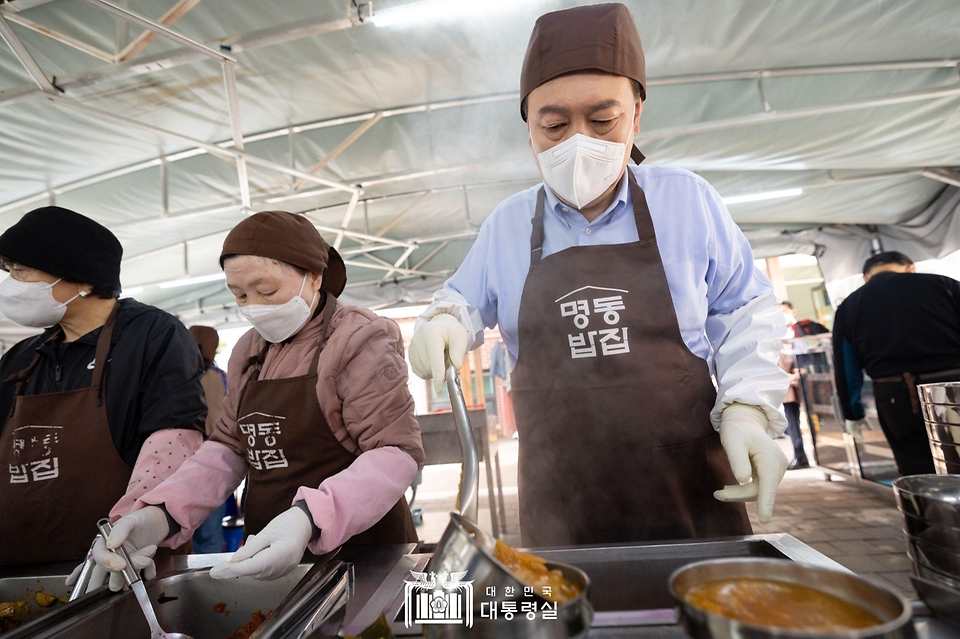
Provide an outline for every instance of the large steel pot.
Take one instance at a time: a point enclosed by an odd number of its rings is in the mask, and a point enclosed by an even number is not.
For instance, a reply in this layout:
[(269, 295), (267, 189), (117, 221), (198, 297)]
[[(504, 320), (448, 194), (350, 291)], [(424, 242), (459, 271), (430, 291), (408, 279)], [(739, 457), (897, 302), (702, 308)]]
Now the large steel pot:
[[(688, 565), (674, 572), (669, 579), (670, 592), (679, 603), (681, 610), (681, 619), (688, 634), (695, 639), (916, 639), (910, 604), (893, 590), (851, 573), (776, 559), (745, 558), (701, 561)], [(732, 578), (749, 578), (768, 579), (802, 585), (820, 590), (867, 609), (882, 620), (883, 624), (874, 627), (837, 633), (827, 633), (759, 626), (740, 622), (734, 619), (710, 613), (688, 603), (684, 597), (694, 587), (705, 583)], [(789, 606), (790, 601), (784, 601), (783, 606)]]
[(901, 477), (893, 482), (898, 508), (905, 514), (933, 524), (955, 528), (960, 528), (960, 475), (934, 475), (926, 474)]
[[(511, 621), (501, 616), (494, 620), (481, 617), (481, 604), (493, 601), (502, 602), (505, 588), (514, 588), (516, 593), (524, 593), (524, 586), (494, 555), (496, 542), (489, 534), (456, 513), (452, 513), (450, 522), (425, 570), (438, 574), (466, 573), (464, 580), (472, 582), (474, 598), (473, 628), (468, 628), (464, 625), (442, 624), (424, 626), (427, 637), (468, 637), (516, 639), (562, 639), (585, 636), (595, 613), (589, 601), (589, 579), (583, 571), (565, 564), (546, 562), (548, 568), (561, 570), (565, 577), (582, 588), (580, 595), (571, 601), (557, 605), (557, 619), (544, 619), (539, 616), (532, 621), (518, 613)], [(535, 601), (541, 609), (546, 600), (537, 593), (526, 601)], [(486, 593), (489, 587), (497, 594), (488, 600)], [(524, 600), (518, 596), (517, 601)]]

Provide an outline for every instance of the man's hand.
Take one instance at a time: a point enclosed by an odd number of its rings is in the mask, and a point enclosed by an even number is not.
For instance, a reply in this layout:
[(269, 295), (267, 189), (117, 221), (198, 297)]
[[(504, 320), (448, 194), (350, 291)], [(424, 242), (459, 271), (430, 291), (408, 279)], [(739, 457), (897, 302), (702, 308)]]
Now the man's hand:
[[(169, 527), (164, 510), (155, 506), (149, 506), (123, 517), (114, 525), (111, 533), (105, 542), (101, 538), (94, 547), (93, 554), (99, 568), (110, 575), (109, 588), (114, 591), (120, 591), (125, 584), (122, 574), (126, 564), (114, 550), (122, 544), (126, 550), (134, 567), (138, 572), (144, 570), (143, 577), (148, 580), (156, 577), (156, 570), (153, 558), (159, 544), (169, 536)], [(88, 591), (102, 584), (102, 577), (100, 583), (95, 584), (92, 577)], [(98, 576), (95, 570), (94, 577)]]
[(440, 395), (444, 383), (446, 367), (445, 353), (449, 353), (449, 360), (458, 371), (462, 366), (470, 341), (470, 334), (453, 315), (441, 313), (422, 325), (413, 337), (409, 349), (409, 357), (412, 369), (421, 379), (433, 379), (435, 391)]
[(742, 404), (733, 404), (725, 408), (721, 416), (720, 438), (735, 477), (740, 484), (728, 486), (714, 493), (714, 498), (724, 502), (758, 501), (758, 517), (761, 523), (770, 522), (777, 490), (787, 468), (788, 460), (777, 444), (767, 433), (767, 418), (758, 407)]
[(857, 442), (864, 443), (865, 441), (862, 433), (863, 429), (872, 430), (873, 426), (869, 420), (865, 417), (858, 420), (845, 420), (845, 429), (853, 438)]
[(305, 512), (300, 507), (291, 507), (268, 523), (260, 533), (250, 536), (242, 547), (231, 556), (230, 560), (213, 567), (210, 571), (210, 576), (215, 579), (225, 579), (233, 577), (249, 576), (259, 580), (270, 580), (279, 578), (291, 572), (299, 563), (313, 533), (313, 524)]

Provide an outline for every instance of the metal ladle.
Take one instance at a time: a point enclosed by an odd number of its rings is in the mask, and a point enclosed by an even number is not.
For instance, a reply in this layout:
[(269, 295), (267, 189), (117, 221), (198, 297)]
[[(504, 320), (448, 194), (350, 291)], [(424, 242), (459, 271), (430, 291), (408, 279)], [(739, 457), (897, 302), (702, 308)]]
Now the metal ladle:
[[(165, 633), (160, 626), (145, 586), (140, 576), (131, 562), (128, 554), (122, 545), (114, 550), (126, 564), (122, 573), (126, 582), (134, 593), (147, 621), (151, 634), (151, 639), (193, 639), (188, 635), (181, 633)], [(112, 531), (112, 526), (108, 519), (102, 519), (96, 523), (104, 540), (109, 537)]]
[(479, 478), (479, 462), (478, 449), (469, 420), (468, 410), (463, 396), (460, 378), (456, 368), (448, 362), (445, 374), (445, 380), (452, 407), (452, 411), (461, 446), (462, 460), (462, 471), (457, 506), (458, 510), (462, 516), (472, 523), (476, 523), (478, 518)]

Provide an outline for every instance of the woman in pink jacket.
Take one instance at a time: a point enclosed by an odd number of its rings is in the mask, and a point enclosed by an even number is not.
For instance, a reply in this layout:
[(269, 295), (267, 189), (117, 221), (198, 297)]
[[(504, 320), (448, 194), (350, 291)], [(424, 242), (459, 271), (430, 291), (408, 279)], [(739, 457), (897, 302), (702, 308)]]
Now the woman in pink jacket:
[[(226, 238), (220, 259), (227, 285), (236, 297), (240, 313), (255, 326), (237, 344), (229, 361), (227, 398), (213, 434), (175, 474), (139, 498), (134, 512), (118, 520), (109, 539), (94, 552), (99, 564), (112, 572), (122, 570), (124, 563), (112, 550), (124, 543), (137, 557), (132, 563), (146, 565), (158, 545), (175, 547), (190, 539), (194, 529), (246, 478), (245, 545), (227, 561), (210, 570), (214, 578), (242, 576), (274, 580), (297, 566), (305, 549), (321, 555), (343, 544), (386, 544), (418, 541), (404, 494), (425, 458), (408, 383), (400, 329), (394, 322), (357, 307), (344, 306), (336, 300), (347, 282), (344, 261), (306, 218), (286, 212), (259, 212), (237, 225)], [(116, 577), (110, 586), (118, 590), (122, 582)]]

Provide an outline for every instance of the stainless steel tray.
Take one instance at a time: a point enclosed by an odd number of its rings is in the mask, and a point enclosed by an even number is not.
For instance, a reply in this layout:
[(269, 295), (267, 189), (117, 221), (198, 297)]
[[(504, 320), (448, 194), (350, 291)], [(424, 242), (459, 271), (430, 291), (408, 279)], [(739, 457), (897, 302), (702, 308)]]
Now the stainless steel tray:
[[(585, 571), (591, 578), (591, 600), (596, 612), (589, 636), (635, 636), (638, 628), (657, 628), (658, 636), (670, 636), (671, 626), (675, 627), (679, 637), (685, 636), (677, 621), (677, 615), (667, 584), (668, 578), (675, 569), (694, 561), (727, 557), (758, 557), (783, 558), (840, 570), (844, 567), (787, 534), (774, 534), (702, 541), (548, 549), (538, 549), (535, 553), (549, 561), (573, 565)], [(431, 555), (422, 554), (405, 556), (358, 613), (347, 615), (344, 628), (347, 633), (356, 634), (385, 612), (396, 636), (422, 635), (422, 628), (415, 624), (408, 628), (396, 620), (402, 618), (404, 579), (410, 579), (410, 571), (422, 571)], [(625, 630), (633, 634), (622, 635)]]

